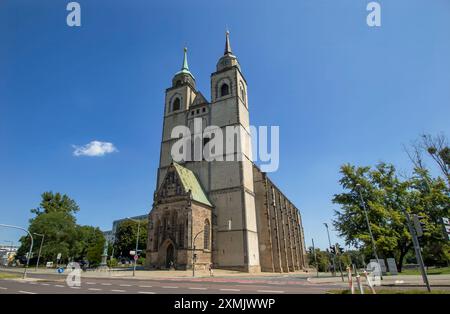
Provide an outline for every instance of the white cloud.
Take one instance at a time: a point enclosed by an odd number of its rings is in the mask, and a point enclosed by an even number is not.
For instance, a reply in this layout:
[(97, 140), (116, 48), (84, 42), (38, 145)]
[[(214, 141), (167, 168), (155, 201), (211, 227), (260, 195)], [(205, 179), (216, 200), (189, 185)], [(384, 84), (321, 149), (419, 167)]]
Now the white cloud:
[(103, 156), (110, 153), (118, 152), (117, 148), (111, 143), (108, 142), (92, 141), (84, 146), (80, 146), (72, 145), (75, 150), (74, 149), (73, 155), (78, 157), (79, 156), (83, 156), (96, 157)]

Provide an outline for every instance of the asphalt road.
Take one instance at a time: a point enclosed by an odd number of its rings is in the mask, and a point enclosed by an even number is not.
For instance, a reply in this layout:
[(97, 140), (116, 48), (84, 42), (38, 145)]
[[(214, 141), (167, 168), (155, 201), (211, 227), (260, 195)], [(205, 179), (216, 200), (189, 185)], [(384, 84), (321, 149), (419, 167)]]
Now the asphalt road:
[(201, 279), (184, 278), (176, 279), (147, 279), (143, 280), (111, 278), (81, 278), (81, 285), (78, 287), (71, 287), (66, 284), (65, 277), (59, 276), (39, 274), (30, 274), (27, 280), (17, 279), (0, 279), (0, 294), (262, 294), (300, 294), (323, 293), (329, 290), (338, 289), (339, 285), (327, 284), (314, 284), (310, 283), (304, 278), (298, 279), (294, 281), (283, 278), (273, 278), (264, 281), (248, 280), (244, 284), (242, 279), (223, 278)]

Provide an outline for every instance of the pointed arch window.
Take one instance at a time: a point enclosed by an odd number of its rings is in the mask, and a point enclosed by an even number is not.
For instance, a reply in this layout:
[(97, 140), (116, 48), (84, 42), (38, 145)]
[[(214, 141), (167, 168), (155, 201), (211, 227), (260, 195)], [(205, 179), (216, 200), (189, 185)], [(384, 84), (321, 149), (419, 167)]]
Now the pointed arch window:
[(230, 91), (229, 85), (226, 83), (225, 83), (221, 85), (220, 92), (220, 96), (222, 97), (228, 95), (229, 95)]
[(175, 111), (180, 110), (180, 99), (178, 98), (176, 98), (173, 103), (172, 107), (172, 111)]
[(206, 219), (204, 223), (204, 249), (209, 250), (210, 248), (210, 224), (208, 219)]

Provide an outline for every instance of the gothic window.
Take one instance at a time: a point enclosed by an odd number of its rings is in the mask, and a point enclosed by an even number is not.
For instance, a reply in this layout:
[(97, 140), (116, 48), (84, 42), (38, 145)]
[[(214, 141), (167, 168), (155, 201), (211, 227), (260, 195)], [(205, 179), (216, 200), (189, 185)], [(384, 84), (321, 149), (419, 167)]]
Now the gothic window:
[(240, 82), (240, 96), (243, 102), (245, 103), (246, 101), (246, 97), (245, 90), (244, 86), (242, 82)]
[(161, 230), (160, 226), (160, 222), (158, 221), (154, 230), (154, 232), (153, 247), (154, 251), (158, 250), (160, 234), (159, 234)]
[(184, 226), (182, 222), (181, 224), (179, 224), (178, 244), (180, 248), (184, 248)]
[(210, 224), (208, 219), (206, 219), (204, 225), (204, 249), (210, 250)]
[(173, 103), (172, 110), (175, 111), (180, 110), (180, 99), (178, 98), (176, 98)]
[(230, 91), (229, 90), (229, 85), (225, 83), (221, 85), (220, 92), (221, 97), (228, 95), (229, 95)]

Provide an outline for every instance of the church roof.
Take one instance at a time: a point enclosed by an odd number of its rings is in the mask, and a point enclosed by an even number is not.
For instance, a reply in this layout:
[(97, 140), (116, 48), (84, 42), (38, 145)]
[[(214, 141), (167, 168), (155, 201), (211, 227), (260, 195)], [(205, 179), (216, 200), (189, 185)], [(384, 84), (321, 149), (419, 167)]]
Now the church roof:
[(211, 207), (213, 206), (208, 199), (197, 178), (194, 173), (190, 170), (174, 162), (173, 164), (177, 172), (182, 183), (182, 185), (186, 192), (191, 191), (192, 199), (196, 201), (207, 205)]
[(195, 79), (191, 72), (190, 72), (188, 64), (187, 55), (187, 49), (185, 46), (184, 50), (184, 54), (182, 67), (180, 71), (175, 74), (176, 75), (183, 74), (187, 74), (191, 76)]
[(191, 106), (194, 106), (202, 104), (208, 103), (208, 102), (201, 92), (199, 91), (198, 91), (194, 100)]

